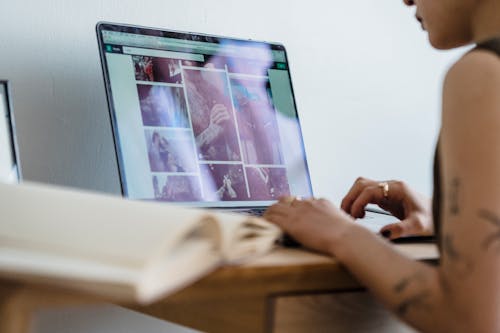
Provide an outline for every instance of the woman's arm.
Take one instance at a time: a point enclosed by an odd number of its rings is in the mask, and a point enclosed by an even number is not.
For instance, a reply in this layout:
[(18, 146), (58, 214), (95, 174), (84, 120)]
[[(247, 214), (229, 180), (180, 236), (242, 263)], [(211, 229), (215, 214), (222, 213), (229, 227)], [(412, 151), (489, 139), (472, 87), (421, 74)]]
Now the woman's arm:
[[(393, 279), (392, 298), (397, 288), (407, 284), (409, 292), (406, 297), (392, 299), (388, 304), (396, 313), (423, 331), (472, 332), (498, 332), (500, 328), (500, 59), (496, 55), (483, 51), (474, 51), (468, 54), (449, 71), (444, 85), (442, 130), (440, 140), (441, 183), (442, 249), (440, 265), (437, 269), (408, 268), (408, 274), (395, 284)], [(375, 294), (386, 289), (374, 286)], [(343, 262), (356, 262), (352, 256)], [(389, 263), (396, 266), (394, 257)], [(354, 251), (347, 251), (347, 255), (353, 255)], [(364, 268), (356, 267), (359, 272)], [(405, 261), (399, 261), (403, 266)]]
[(352, 223), (342, 236), (342, 240), (337, 242), (337, 246), (332, 248), (331, 254), (337, 257), (360, 282), (365, 286), (388, 308), (401, 318), (420, 330), (425, 331), (448, 332), (458, 332), (448, 325), (450, 320), (453, 316), (446, 306), (439, 269), (433, 266), (410, 259), (396, 251), (390, 243), (376, 236), (370, 231)]
[(387, 307), (414, 326), (425, 331), (433, 331), (454, 332), (442, 324), (450, 321), (437, 322), (445, 317), (451, 317), (445, 304), (439, 270), (426, 264), (412, 260), (395, 251), (388, 241), (359, 225), (355, 224), (351, 217), (325, 200), (314, 200), (294, 201), (290, 204), (284, 200), (273, 206), (266, 212), (265, 217), (280, 226), (305, 246), (335, 256), (365, 286), (372, 291), (379, 300)]
[(444, 89), (441, 143), (442, 189), (442, 249), (441, 272), (442, 280), (446, 282), (446, 296), (459, 319), (475, 324), (477, 331), (500, 331), (500, 225), (500, 58), (495, 54), (485, 51), (472, 51), (452, 68), (447, 76)]
[(466, 56), (450, 70), (445, 83), (443, 102), (443, 125), (441, 137), (441, 177), (443, 186), (442, 219), (442, 249), (441, 266), (434, 267), (411, 260), (399, 254), (385, 241), (352, 222), (352, 218), (323, 200), (295, 201), (290, 206), (283, 201), (268, 210), (266, 217), (281, 226), (304, 245), (334, 255), (389, 308), (406, 321), (421, 330), (428, 332), (491, 332), (500, 330), (500, 84), (500, 62), (497, 57), (480, 51), (474, 51)]

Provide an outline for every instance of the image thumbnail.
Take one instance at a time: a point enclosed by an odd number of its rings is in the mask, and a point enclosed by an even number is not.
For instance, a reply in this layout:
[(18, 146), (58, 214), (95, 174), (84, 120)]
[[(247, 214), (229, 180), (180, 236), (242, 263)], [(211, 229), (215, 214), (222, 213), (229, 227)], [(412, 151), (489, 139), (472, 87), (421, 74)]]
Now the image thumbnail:
[(137, 85), (142, 119), (145, 126), (183, 127), (185, 128), (189, 127), (189, 123), (184, 93), (183, 89), (178, 87), (174, 87), (151, 85)]
[(201, 177), (206, 201), (231, 201), (248, 200), (243, 169), (242, 165), (206, 164), (208, 165), (200, 165), (201, 169)]
[(273, 106), (269, 84), (267, 80), (252, 80), (232, 79), (231, 83), (238, 124), (244, 159), (247, 164), (251, 164), (280, 165), (284, 164), (278, 126), (275, 111)]
[(289, 185), (285, 168), (273, 168), (251, 167), (247, 167), (246, 171), (248, 179), (251, 200), (276, 200), (283, 196), (290, 195)]
[(190, 70), (185, 69), (184, 74), (186, 87), (186, 91), (191, 117), (192, 124), (198, 150), (198, 158), (201, 160), (216, 161), (240, 161), (241, 157), (232, 107), (226, 76), (224, 72), (205, 70)]
[(200, 185), (198, 177), (194, 176), (160, 175), (154, 175), (152, 178), (152, 183), (154, 191), (155, 200), (176, 202), (195, 201), (201, 201), (201, 196)]
[(182, 78), (179, 60), (146, 56), (132, 56), (135, 72), (135, 77), (137, 81), (146, 81), (170, 83), (181, 84), (182, 82)]
[(197, 166), (195, 158), (195, 150), (193, 142), (191, 138), (191, 132), (187, 131), (169, 130), (157, 130), (147, 129), (145, 132), (150, 167), (152, 172), (197, 172)]
[(204, 61), (203, 62), (190, 60), (182, 60), (181, 62), (183, 66), (192, 67), (201, 67), (210, 68), (225, 69), (227, 62), (227, 58), (219, 56), (220, 55), (214, 55), (210, 57), (206, 56)]
[(203, 62), (191, 60), (181, 60), (181, 62), (183, 66), (192, 67), (202, 67), (206, 64)]

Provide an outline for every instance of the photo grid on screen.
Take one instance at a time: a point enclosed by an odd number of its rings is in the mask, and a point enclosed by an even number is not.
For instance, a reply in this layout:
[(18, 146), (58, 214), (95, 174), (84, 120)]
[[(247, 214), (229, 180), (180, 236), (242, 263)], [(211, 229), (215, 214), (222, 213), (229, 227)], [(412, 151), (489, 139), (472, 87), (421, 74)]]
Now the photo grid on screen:
[(256, 65), (215, 56), (204, 62), (139, 55), (133, 55), (132, 59), (149, 162), (151, 184), (156, 200), (177, 202), (196, 201), (263, 201), (276, 200), (281, 196), (290, 194), (290, 190), (276, 115), (267, 71), (269, 64)]

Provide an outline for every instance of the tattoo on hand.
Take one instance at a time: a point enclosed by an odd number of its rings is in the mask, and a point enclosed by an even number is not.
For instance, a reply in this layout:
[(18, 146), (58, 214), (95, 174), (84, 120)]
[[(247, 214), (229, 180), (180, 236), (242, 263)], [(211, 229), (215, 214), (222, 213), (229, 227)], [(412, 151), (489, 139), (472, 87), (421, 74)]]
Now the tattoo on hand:
[(455, 274), (460, 277), (464, 277), (469, 274), (473, 270), (474, 266), (471, 260), (467, 258), (459, 251), (455, 245), (454, 239), (453, 235), (449, 234), (445, 234), (443, 238), (443, 255), (448, 259)]
[(479, 217), (485, 220), (491, 224), (496, 228), (496, 231), (488, 235), (484, 240), (482, 244), (482, 247), (486, 252), (496, 244), (500, 244), (500, 217), (494, 213), (490, 211), (486, 210), (479, 210)]
[(453, 216), (457, 215), (460, 213), (459, 206), (459, 192), (461, 184), (460, 179), (455, 177), (456, 178), (453, 178), (450, 184), (449, 193), (449, 213)]

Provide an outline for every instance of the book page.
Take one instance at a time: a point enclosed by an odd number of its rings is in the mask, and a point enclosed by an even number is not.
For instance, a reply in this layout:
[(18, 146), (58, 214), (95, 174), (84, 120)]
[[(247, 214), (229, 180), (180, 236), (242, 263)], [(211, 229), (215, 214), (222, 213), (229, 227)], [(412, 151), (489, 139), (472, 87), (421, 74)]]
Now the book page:
[(50, 254), (28, 250), (11, 249), (0, 246), (0, 270), (2, 276), (28, 282), (55, 285), (62, 288), (69, 288), (92, 293), (109, 300), (118, 301), (134, 301), (142, 303), (149, 303), (175, 291), (193, 282), (217, 267), (220, 262), (220, 254), (213, 242), (200, 234), (193, 234), (178, 245), (142, 271), (131, 268), (77, 258), (62, 257), (56, 254)]
[(149, 303), (166, 295), (174, 292), (188, 285), (217, 268), (221, 262), (221, 256), (219, 251), (211, 240), (193, 233), (192, 237), (187, 238), (165, 256), (160, 260), (151, 266), (143, 275), (136, 291), (138, 301), (142, 303)]
[(130, 268), (99, 263), (78, 258), (68, 258), (52, 254), (40, 253), (27, 250), (0, 248), (0, 272), (3, 277), (31, 283), (54, 285), (60, 288), (69, 288), (93, 293), (111, 300), (136, 300), (135, 291), (141, 277), (140, 272)]
[(246, 215), (234, 213), (227, 213), (214, 213), (214, 217), (217, 221), (220, 227), (222, 235), (222, 255), (227, 264), (236, 264), (253, 257), (264, 254), (272, 249), (277, 240), (281, 235), (280, 229), (276, 226), (267, 222), (264, 219)]
[(200, 225), (204, 219), (204, 212), (200, 210), (182, 208), (165, 204), (131, 201), (120, 198), (65, 189), (26, 183), (19, 185), (0, 184), (0, 243), (4, 248), (8, 247), (56, 254), (67, 257), (79, 257), (90, 260), (117, 265), (140, 268), (155, 260), (180, 242), (182, 238)]

